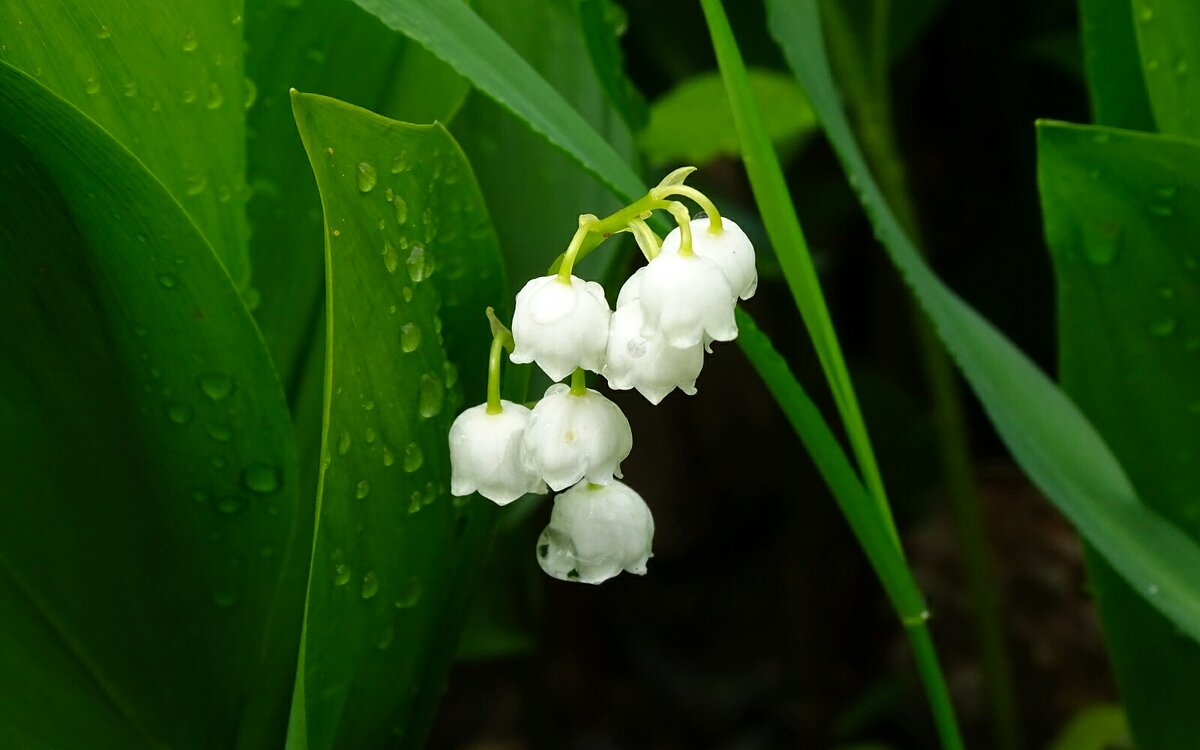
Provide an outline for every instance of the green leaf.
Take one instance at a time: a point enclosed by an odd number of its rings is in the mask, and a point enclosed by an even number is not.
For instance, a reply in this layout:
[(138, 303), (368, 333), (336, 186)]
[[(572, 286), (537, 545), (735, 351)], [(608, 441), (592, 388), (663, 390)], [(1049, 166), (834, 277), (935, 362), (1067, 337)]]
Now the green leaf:
[(495, 101), (524, 120), (532, 128), (576, 161), (623, 199), (630, 199), (643, 190), (641, 180), (612, 147), (516, 52), (467, 5), (430, 0), (410, 0), (400, 3), (383, 0), (353, 0), (388, 26), (414, 39), (452, 67)]
[[(1148, 505), (1196, 539), (1200, 537), (1200, 477), (1194, 469), (1194, 451), (1200, 444), (1200, 389), (1196, 388), (1200, 356), (1200, 274), (1193, 249), (1200, 234), (1200, 145), (1168, 138), (1099, 128), (1046, 123), (1039, 126), (1039, 175), (1047, 238), (1054, 259), (1058, 286), (1061, 377), (1064, 386), (1108, 441)], [(1150, 748), (1189, 748), (1200, 734), (1200, 717), (1193, 708), (1200, 691), (1200, 643), (1181, 637), (1177, 629), (1141, 598), (1157, 591), (1134, 592), (1094, 554), (1092, 575), (1111, 657), (1139, 746)]]
[(644, 127), (649, 116), (647, 104), (641, 93), (625, 73), (623, 53), (620, 44), (620, 38), (627, 28), (628, 18), (625, 9), (611, 0), (577, 0), (583, 37), (596, 74), (610, 102), (631, 131), (637, 131)]
[(1200, 138), (1200, 114), (1195, 104), (1200, 98), (1200, 84), (1195, 67), (1200, 66), (1200, 5), (1190, 0), (1136, 0), (1132, 3), (1138, 46), (1146, 89), (1158, 131), (1164, 134)]
[[(288, 94), (289, 87), (318, 92), (363, 106), (397, 119), (418, 122), (449, 119), (467, 93), (466, 82), (415, 44), (381, 25), (378, 20), (345, 0), (307, 0), (303, 4), (257, 0), (246, 9), (246, 73), (258, 94), (247, 115), (249, 130), (249, 173), (253, 192), (248, 208), (253, 234), (250, 248), (260, 302), (255, 313), (294, 406), (312, 346), (320, 347), (323, 274), (322, 226), (319, 196), (296, 129)], [(318, 431), (299, 421), (302, 456), (314, 445), (311, 465), (315, 467)]]
[(911, 288), (978, 397), (1007, 447), (1032, 480), (1094, 546), (1140, 593), (1157, 592), (1149, 601), (1192, 637), (1200, 637), (1200, 581), (1193, 573), (1200, 568), (1200, 548), (1174, 525), (1142, 504), (1120, 464), (1091, 424), (1071, 401), (1013, 344), (941, 282), (926, 265), (888, 207), (866, 165), (839, 104), (825, 58), (814, 0), (768, 0), (771, 28), (815, 107), (827, 134), (891, 258)]
[(3, 0), (0, 4), (0, 27), (3, 31), (0, 59), (30, 75), (86, 115), (135, 155), (182, 206), (206, 238), (240, 289), (249, 281), (245, 205), (244, 80), (242, 73), (241, 0), (216, 0), (200, 3), (165, 3), (154, 0), (100, 0), (84, 3), (61, 0)]
[[(639, 145), (651, 163), (707, 163), (719, 156), (740, 156), (741, 149), (732, 111), (719, 73), (714, 71), (695, 76), (682, 82), (653, 103), (649, 123), (638, 135)], [(767, 131), (778, 149), (814, 132), (817, 127), (816, 117), (804, 93), (792, 76), (765, 69), (751, 69), (749, 73), (749, 83), (762, 112)]]
[(1048, 750), (1108, 750), (1129, 745), (1129, 732), (1124, 713), (1120, 706), (1099, 704), (1083, 709), (1075, 714), (1050, 746)]
[[(440, 125), (416, 126), (395, 122), (329, 98), (294, 93), (296, 119), (320, 189), (326, 224), (327, 337), (324, 423), (317, 531), (309, 586), (304, 643), (289, 743), (298, 748), (421, 746), (447, 673), (475, 573), (495, 518), (486, 502), (451, 500), (447, 434), (464, 390), (481, 402), (489, 336), (483, 309), (507, 294), (497, 245), (471, 170), (453, 140)], [(463, 368), (463, 378), (442, 347), (442, 334)]]
[(0, 63), (0, 245), (0, 351), (0, 422), (5, 426), (0, 463), (5, 478), (0, 535), (0, 745), (8, 747), (277, 747), (282, 740), (297, 645), (311, 517), (296, 495), (296, 459), (284, 398), (254, 324), (218, 259), (175, 199), (130, 153), (75, 108), (17, 70)]
[(1154, 121), (1142, 72), (1130, 0), (1079, 0), (1080, 28), (1084, 51), (1084, 62), (1094, 118), (1099, 124), (1148, 131), (1154, 130)]

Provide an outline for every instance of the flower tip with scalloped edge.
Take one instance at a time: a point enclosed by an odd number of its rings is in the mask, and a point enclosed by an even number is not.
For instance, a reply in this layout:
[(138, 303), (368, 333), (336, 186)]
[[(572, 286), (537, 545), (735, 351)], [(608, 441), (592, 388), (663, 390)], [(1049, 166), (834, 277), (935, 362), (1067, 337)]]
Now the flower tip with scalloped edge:
[(549, 524), (538, 539), (536, 554), (540, 567), (549, 575), (559, 580), (598, 584), (625, 572), (644, 575), (653, 552), (654, 521), (649, 508), (639, 494), (621, 482), (615, 480), (604, 486), (581, 482), (556, 497)]
[(517, 295), (512, 325), (515, 347), (509, 358), (512, 362), (521, 364), (534, 362), (554, 381), (562, 380), (577, 368), (599, 372), (603, 366), (611, 312), (600, 285), (571, 275), (569, 283), (565, 283), (555, 274), (529, 280)]
[(482, 496), (501, 506), (505, 505), (528, 493), (544, 493), (548, 490), (536, 473), (530, 470), (521, 459), (521, 444), (530, 419), (530, 410), (524, 406), (501, 400), (501, 412), (493, 414), (487, 413), (487, 404), (481, 404), (466, 410), (456, 418), (449, 432), (449, 442), (452, 470), (451, 491), (454, 496), (465, 496), (477, 491)]

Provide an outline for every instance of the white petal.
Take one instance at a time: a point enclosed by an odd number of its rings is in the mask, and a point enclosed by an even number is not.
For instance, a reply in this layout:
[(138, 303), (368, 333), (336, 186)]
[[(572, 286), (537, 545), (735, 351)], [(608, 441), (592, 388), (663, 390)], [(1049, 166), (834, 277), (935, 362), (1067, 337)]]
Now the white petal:
[(551, 386), (533, 410), (522, 443), (522, 459), (527, 467), (538, 475), (554, 490), (562, 490), (586, 477), (597, 484), (609, 483), (613, 476), (620, 476), (620, 464), (632, 450), (632, 434), (628, 420), (615, 404), (594, 390), (578, 396), (571, 394), (568, 386), (560, 383)]
[(641, 282), (639, 299), (645, 318), (642, 334), (648, 339), (660, 333), (672, 347), (688, 348), (702, 343), (706, 335), (717, 341), (729, 341), (737, 337), (737, 329), (733, 313), (736, 300), (723, 273), (715, 263), (695, 255), (685, 256), (663, 253), (648, 264)]
[(571, 276), (569, 284), (560, 282), (556, 274), (530, 280), (517, 295), (512, 328), (515, 346), (510, 358), (515, 363), (535, 362), (552, 380), (561, 380), (579, 367), (598, 372), (602, 367), (607, 338), (608, 321), (611, 314), (600, 285)]
[(611, 388), (619, 390), (635, 388), (653, 404), (657, 404), (669, 393), (677, 387), (689, 395), (696, 393), (695, 382), (703, 366), (704, 353), (700, 344), (685, 348), (670, 347), (662, 334), (643, 337), (644, 318), (641, 304), (636, 301), (618, 308), (611, 318), (609, 341), (604, 374)]
[(561, 580), (598, 584), (615, 576), (624, 570), (639, 575), (645, 574), (652, 551), (654, 524), (651, 512), (640, 495), (621, 482), (614, 481), (603, 487), (582, 482), (556, 497), (549, 524), (538, 540), (537, 555), (539, 564), (546, 573)]
[(487, 413), (487, 404), (482, 404), (468, 409), (457, 417), (450, 430), (449, 441), (452, 468), (451, 491), (456, 496), (468, 495), (475, 491), (499, 505), (505, 505), (529, 492), (545, 492), (538, 476), (521, 461), (520, 448), (531, 413), (525, 406), (501, 400), (502, 412), (494, 414)]
[[(720, 267), (730, 285), (732, 291), (744, 300), (750, 299), (756, 291), (758, 279), (755, 263), (755, 253), (751, 242), (742, 229), (730, 219), (722, 217), (722, 230), (720, 234), (709, 233), (710, 220), (706, 217), (694, 220), (690, 223), (694, 253), (713, 262)], [(676, 227), (664, 239), (661, 252), (665, 254), (677, 254), (681, 240), (680, 230)]]

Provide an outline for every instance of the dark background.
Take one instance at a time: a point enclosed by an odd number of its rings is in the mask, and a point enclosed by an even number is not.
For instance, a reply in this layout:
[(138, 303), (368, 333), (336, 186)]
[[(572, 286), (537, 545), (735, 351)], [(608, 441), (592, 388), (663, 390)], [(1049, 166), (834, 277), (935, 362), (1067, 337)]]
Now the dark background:
[[(610, 394), (631, 418), (637, 447), (625, 466), (626, 479), (648, 500), (656, 519), (655, 555), (645, 578), (624, 575), (597, 588), (551, 581), (536, 570), (531, 550), (550, 510), (544, 502), (498, 542), (495, 564), (518, 571), (503, 586), (484, 580), (507, 604), (510, 630), (526, 640), (517, 656), (463, 661), (453, 675), (430, 747), (482, 750), (727, 748), (731, 750), (846, 747), (869, 741), (896, 748), (933, 748), (937, 742), (903, 634), (855, 541), (794, 435), (736, 346), (724, 345), (707, 360), (695, 399), (675, 394), (654, 409), (633, 391)], [(1041, 233), (1035, 178), (1034, 119), (1089, 120), (1073, 1), (981, 3), (944, 1), (891, 70), (896, 126), (927, 251), (945, 280), (1051, 373), (1055, 371), (1053, 277)], [(855, 381), (909, 556), (934, 613), (931, 625), (970, 748), (990, 748), (986, 702), (952, 519), (944, 493), (907, 293), (873, 236), (828, 146), (817, 136), (787, 163), (789, 181)], [(1016, 683), (1024, 745), (1044, 748), (1076, 710), (1115, 697), (1073, 532), (1012, 464), (968, 391), (971, 450)], [(691, 2), (626, 2), (629, 24), (623, 43), (627, 70), (650, 101), (686, 77), (716, 67), (698, 6)], [(782, 281), (767, 274), (748, 308), (784, 352), (802, 382), (834, 422), (824, 381)], [(692, 181), (735, 217), (756, 215), (742, 166), (734, 160), (706, 164)], [(757, 2), (727, 2), (743, 52), (751, 64), (784, 69)], [(766, 270), (771, 260), (764, 241), (757, 245)]]

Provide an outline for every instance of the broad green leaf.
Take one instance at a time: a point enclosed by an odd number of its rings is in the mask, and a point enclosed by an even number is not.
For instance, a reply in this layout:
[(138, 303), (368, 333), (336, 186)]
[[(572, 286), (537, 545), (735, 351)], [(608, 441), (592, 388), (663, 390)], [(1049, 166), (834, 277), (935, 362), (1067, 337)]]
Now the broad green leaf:
[(641, 180), (610, 145), (516, 52), (468, 6), (439, 0), (410, 0), (400, 3), (387, 0), (353, 0), (388, 26), (414, 39), (452, 67), (495, 101), (524, 120), (529, 126), (567, 154), (621, 197), (630, 198), (642, 191)]
[(296, 496), (296, 458), (283, 394), (252, 320), (214, 253), (178, 204), (132, 155), (75, 108), (15, 69), (0, 63), (0, 304), (0, 423), (5, 426), (0, 462), (5, 480), (0, 548), (0, 745), (7, 747), (278, 747), (282, 739), (297, 647), (311, 517)]
[[(260, 302), (255, 312), (291, 401), (295, 406), (304, 363), (310, 359), (309, 349), (320, 344), (323, 273), (322, 228), (319, 196), (293, 118), (287, 90), (292, 87), (336, 97), (405, 121), (426, 122), (448, 118), (468, 91), (464, 81), (414, 43), (388, 29), (352, 3), (341, 0), (307, 0), (303, 3), (251, 0), (246, 7), (246, 73), (257, 94), (247, 115), (249, 132), (248, 164), (252, 194), (248, 207), (252, 236), (250, 250), (255, 273), (254, 285)], [(303, 455), (307, 441), (307, 427), (300, 440)]]
[(1120, 706), (1100, 704), (1088, 707), (1075, 714), (1050, 746), (1048, 750), (1107, 750), (1129, 746), (1129, 732), (1124, 713)]
[[(686, 163), (705, 164), (719, 156), (739, 156), (741, 149), (733, 116), (720, 74), (714, 70), (683, 81), (652, 104), (649, 124), (638, 135), (638, 144), (650, 163)], [(749, 76), (750, 85), (762, 111), (768, 132), (778, 148), (812, 133), (817, 127), (816, 117), (804, 93), (792, 76), (765, 69), (752, 69)]]
[[(441, 126), (409, 126), (322, 96), (293, 94), (296, 119), (320, 190), (326, 225), (326, 321), (325, 405), (317, 531), (309, 585), (304, 642), (289, 740), (292, 747), (420, 747), (448, 668), (475, 573), (495, 516), (484, 501), (454, 501), (449, 495), (448, 431), (466, 388), (473, 400), (482, 400), (489, 334), (482, 310), (506, 294), (498, 249), (472, 173), (454, 141)], [(462, 366), (463, 378), (442, 347), (443, 336)]]
[(582, 34), (596, 74), (608, 98), (629, 129), (636, 132), (646, 124), (649, 114), (645, 99), (627, 75), (624, 68), (624, 57), (620, 44), (620, 38), (627, 28), (628, 18), (625, 9), (612, 0), (575, 0), (579, 10)]
[(1142, 72), (1130, 0), (1079, 0), (1080, 29), (1084, 51), (1084, 62), (1094, 118), (1099, 124), (1148, 131), (1154, 130), (1154, 121)]
[(1200, 97), (1200, 80), (1195, 69), (1200, 65), (1200, 5), (1192, 0), (1131, 0), (1142, 69), (1150, 105), (1158, 131), (1164, 134), (1200, 138), (1200, 111), (1196, 108)]
[(1200, 548), (1173, 524), (1142, 503), (1115, 456), (1083, 414), (1021, 351), (952, 291), (930, 270), (896, 220), (868, 169), (841, 108), (826, 61), (814, 0), (768, 0), (770, 26), (807, 93), (884, 246), (982, 403), (1004, 442), (1030, 478), (1132, 586), (1191, 637), (1200, 637), (1200, 580), (1193, 571), (1200, 570)]
[[(1200, 145), (1155, 135), (1046, 123), (1038, 128), (1039, 177), (1048, 243), (1054, 259), (1058, 286), (1060, 360), (1062, 384), (1106, 438), (1148, 505), (1196, 539), (1200, 536), (1200, 476), (1193, 465), (1200, 443), (1200, 277), (1194, 247), (1200, 236)], [(1200, 643), (1181, 637), (1177, 629), (1141, 598), (1157, 591), (1133, 592), (1104, 562), (1093, 555), (1092, 578), (1115, 671), (1139, 746), (1149, 748), (1189, 748), (1200, 735), (1200, 715), (1193, 709), (1200, 690)]]
[(168, 190), (199, 228), (240, 289), (248, 282), (250, 273), (246, 249), (244, 107), (246, 94), (242, 67), (242, 0), (212, 0), (208, 2), (162, 2), (158, 0), (97, 0), (85, 3), (71, 0), (1, 0), (0, 5), (0, 59), (30, 75), (100, 125), (112, 137), (132, 152)]

